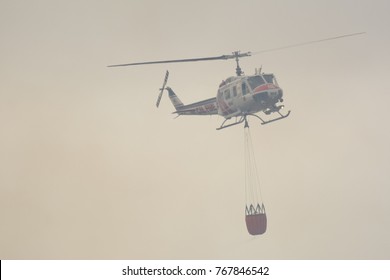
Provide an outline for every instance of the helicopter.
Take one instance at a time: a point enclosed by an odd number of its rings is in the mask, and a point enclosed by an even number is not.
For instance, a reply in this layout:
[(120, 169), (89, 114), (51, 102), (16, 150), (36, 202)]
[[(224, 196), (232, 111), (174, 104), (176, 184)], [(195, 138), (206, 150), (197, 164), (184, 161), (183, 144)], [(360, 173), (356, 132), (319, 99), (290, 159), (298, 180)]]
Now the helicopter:
[[(158, 108), (164, 91), (168, 91), (169, 98), (175, 109), (174, 113), (178, 116), (185, 115), (219, 115), (225, 118), (220, 127), (216, 128), (218, 130), (233, 126), (245, 122), (246, 126), (248, 116), (252, 116), (258, 118), (263, 125), (286, 118), (290, 115), (290, 110), (284, 114), (280, 111), (284, 108), (283, 101), (283, 89), (279, 86), (274, 74), (270, 73), (263, 73), (260, 69), (255, 71), (255, 75), (245, 75), (240, 66), (239, 59), (243, 57), (248, 57), (256, 54), (273, 51), (342, 38), (359, 35), (366, 32), (354, 33), (291, 45), (255, 52), (256, 53), (235, 51), (228, 55), (194, 58), (171, 60), (165, 60), (111, 65), (107, 67), (113, 67), (132, 66), (150, 64), (162, 64), (171, 63), (234, 59), (236, 62), (236, 75), (227, 78), (220, 83), (215, 97), (185, 105), (171, 88), (166, 86), (170, 71), (166, 71), (165, 77), (156, 104)], [(257, 115), (261, 112), (267, 115), (277, 115), (267, 120)], [(231, 121), (234, 117), (236, 119)]]

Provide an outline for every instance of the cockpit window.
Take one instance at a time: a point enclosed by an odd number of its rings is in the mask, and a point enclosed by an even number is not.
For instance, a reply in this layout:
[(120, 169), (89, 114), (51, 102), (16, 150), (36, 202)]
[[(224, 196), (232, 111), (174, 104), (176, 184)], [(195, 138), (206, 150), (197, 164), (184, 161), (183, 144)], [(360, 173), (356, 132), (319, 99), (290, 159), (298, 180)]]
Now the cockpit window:
[(253, 91), (256, 87), (257, 87), (263, 84), (265, 84), (265, 82), (263, 78), (261, 77), (263, 76), (251, 76), (253, 77), (249, 77), (248, 80), (250, 86)]
[(263, 77), (267, 82), (268, 83), (274, 83), (274, 78), (273, 74), (264, 74)]

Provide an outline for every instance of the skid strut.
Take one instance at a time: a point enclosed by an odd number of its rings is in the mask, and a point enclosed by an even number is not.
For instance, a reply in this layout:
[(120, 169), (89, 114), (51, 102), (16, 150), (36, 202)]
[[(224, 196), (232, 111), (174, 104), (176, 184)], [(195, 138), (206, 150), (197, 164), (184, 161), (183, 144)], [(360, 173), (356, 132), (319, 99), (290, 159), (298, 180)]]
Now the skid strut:
[(245, 116), (241, 116), (239, 120), (233, 123), (227, 125), (223, 125), (230, 119), (225, 119), (223, 123), (222, 123), (220, 127), (216, 128), (216, 130), (224, 129), (225, 128), (240, 124), (241, 123), (245, 121), (246, 117), (246, 114)]

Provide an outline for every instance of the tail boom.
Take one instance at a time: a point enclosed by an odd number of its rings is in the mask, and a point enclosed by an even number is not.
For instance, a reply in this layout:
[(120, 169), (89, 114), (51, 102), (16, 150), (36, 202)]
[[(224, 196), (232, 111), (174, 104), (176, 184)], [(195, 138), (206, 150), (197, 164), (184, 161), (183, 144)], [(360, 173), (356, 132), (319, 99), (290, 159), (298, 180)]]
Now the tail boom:
[(167, 87), (166, 89), (167, 89), (169, 93), (169, 97), (172, 103), (176, 110), (176, 111), (172, 113), (175, 113), (179, 115), (213, 115), (218, 114), (218, 110), (216, 100), (216, 98), (212, 98), (186, 105), (185, 106), (182, 102), (171, 88)]

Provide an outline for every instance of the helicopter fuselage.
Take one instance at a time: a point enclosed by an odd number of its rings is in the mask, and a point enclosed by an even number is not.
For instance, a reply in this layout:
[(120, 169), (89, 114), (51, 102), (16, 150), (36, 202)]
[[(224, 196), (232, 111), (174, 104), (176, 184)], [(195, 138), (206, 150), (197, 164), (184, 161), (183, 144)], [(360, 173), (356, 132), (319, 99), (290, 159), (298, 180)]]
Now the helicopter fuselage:
[(251, 76), (234, 76), (228, 78), (221, 83), (218, 89), (216, 97), (190, 104), (184, 105), (176, 95), (171, 88), (167, 87), (169, 94), (171, 100), (176, 109), (175, 113), (179, 115), (214, 115), (218, 114), (226, 119), (230, 119), (231, 117), (244, 116), (262, 111), (267, 114), (280, 110), (282, 106), (276, 104), (283, 101), (283, 91), (279, 86), (273, 74), (260, 74)]
[(218, 114), (227, 119), (232, 117), (253, 114), (263, 111), (267, 114), (280, 109), (276, 104), (279, 102), (283, 102), (283, 91), (278, 85), (276, 80), (273, 74), (258, 74), (260, 75), (248, 76), (239, 76), (231, 77), (222, 82), (218, 90), (216, 101), (218, 110)]

